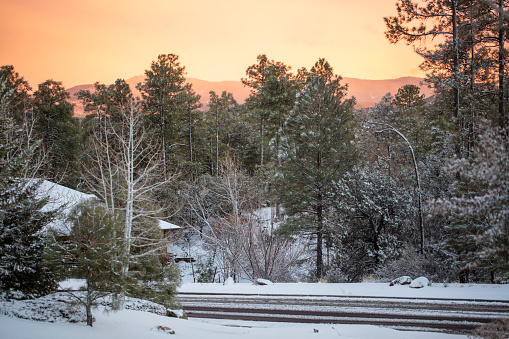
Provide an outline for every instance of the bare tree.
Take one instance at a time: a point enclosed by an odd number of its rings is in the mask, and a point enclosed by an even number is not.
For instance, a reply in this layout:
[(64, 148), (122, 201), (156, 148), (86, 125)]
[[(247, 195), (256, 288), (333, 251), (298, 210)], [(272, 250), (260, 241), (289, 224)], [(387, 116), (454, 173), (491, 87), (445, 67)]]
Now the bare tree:
[(302, 248), (298, 242), (291, 238), (281, 238), (275, 232), (277, 225), (262, 216), (263, 206), (263, 191), (253, 178), (248, 177), (235, 163), (231, 158), (227, 157), (223, 162), (220, 171), (220, 175), (209, 182), (197, 185), (187, 195), (188, 207), (196, 224), (190, 226), (205, 225), (202, 235), (215, 254), (215, 260), (219, 267), (224, 279), (232, 275), (237, 281), (241, 274), (254, 281), (258, 278), (262, 278), (281, 281), (287, 278), (286, 274), (291, 265), (298, 259), (302, 252)]
[[(119, 121), (106, 120), (104, 129), (99, 133), (94, 133), (92, 137), (92, 148), (90, 152), (90, 160), (93, 166), (87, 166), (84, 170), (87, 186), (105, 203), (108, 210), (122, 212), (124, 216), (124, 227), (123, 232), (125, 243), (124, 255), (128, 257), (149, 255), (158, 252), (165, 244), (160, 237), (153, 237), (154, 228), (146, 225), (157, 223), (155, 217), (162, 213), (162, 208), (155, 200), (153, 196), (154, 191), (173, 180), (174, 176), (165, 177), (162, 172), (162, 165), (160, 147), (154, 145), (150, 142), (149, 133), (144, 124), (143, 113), (132, 99), (127, 109), (121, 109)], [(128, 272), (129, 264), (124, 267), (124, 272)], [(133, 245), (137, 249), (133, 255)]]

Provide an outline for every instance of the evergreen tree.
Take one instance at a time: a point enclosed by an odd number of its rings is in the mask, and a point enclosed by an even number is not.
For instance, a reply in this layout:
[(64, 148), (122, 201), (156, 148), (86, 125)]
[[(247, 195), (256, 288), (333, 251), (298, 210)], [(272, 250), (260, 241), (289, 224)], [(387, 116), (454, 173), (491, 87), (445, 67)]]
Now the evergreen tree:
[(210, 91), (209, 109), (207, 112), (207, 117), (206, 121), (213, 135), (214, 140), (213, 145), (214, 150), (212, 158), (214, 159), (211, 169), (212, 174), (219, 175), (219, 167), (222, 152), (224, 151), (228, 152), (230, 141), (230, 136), (233, 132), (232, 128), (236, 113), (237, 107), (237, 103), (230, 92), (223, 91), (220, 97), (214, 91)]
[[(245, 105), (248, 109), (250, 118), (254, 121), (259, 131), (259, 165), (262, 167), (267, 160), (276, 161), (281, 142), (281, 136), (288, 113), (293, 106), (295, 96), (298, 90), (298, 82), (296, 78), (291, 72), (291, 68), (282, 62), (277, 62), (273, 60), (269, 60), (265, 54), (257, 56), (257, 64), (249, 66), (246, 72), (246, 77), (241, 80), (244, 85), (251, 88), (251, 94)], [(267, 146), (272, 139), (274, 139), (275, 153), (266, 155)]]
[[(460, 73), (460, 56), (458, 28), (458, 12), (459, 0), (433, 0), (428, 2), (425, 6), (421, 6), (412, 0), (399, 0), (396, 4), (397, 16), (385, 17), (384, 20), (387, 27), (386, 36), (391, 43), (396, 43), (402, 40), (410, 44), (417, 42), (423, 42), (430, 37), (443, 36), (450, 39), (446, 41), (450, 47), (452, 59), (451, 70), (452, 78), (448, 87), (452, 89), (454, 100), (454, 111), (453, 115), (456, 119), (459, 115), (460, 103), (460, 97), (459, 93), (460, 87), (459, 79)], [(424, 22), (430, 21), (429, 26)]]
[(505, 280), (509, 273), (509, 184), (509, 144), (507, 132), (499, 128), (487, 127), (485, 132), (480, 136), (480, 141), (469, 158), (457, 158), (450, 161), (447, 171), (456, 175), (457, 179), (454, 188), (454, 194), (450, 197), (439, 198), (435, 202), (434, 211), (449, 216), (451, 223), (447, 229), (450, 234), (448, 244), (459, 255), (460, 265), (464, 268), (484, 267), (490, 270), (492, 281), (496, 273)]
[(306, 85), (299, 95), (287, 121), (282, 146), (282, 163), (279, 175), (281, 186), (286, 188), (280, 191), (281, 199), (285, 212), (290, 216), (285, 226), (295, 232), (313, 235), (316, 239), (316, 278), (320, 279), (323, 274), (323, 236), (328, 237), (327, 212), (330, 206), (330, 193), (333, 182), (349, 169), (355, 158), (355, 150), (352, 144), (354, 129), (352, 115), (355, 98), (345, 99), (347, 87), (342, 85), (340, 76), (334, 75), (332, 67), (323, 59), (319, 59), (309, 73)]
[[(14, 120), (13, 121), (18, 127), (22, 125), (26, 115), (30, 109), (30, 92), (32, 89), (26, 80), (15, 71), (13, 65), (8, 65), (0, 67), (0, 78), (2, 81), (3, 86), (0, 90), (0, 97), (4, 97), (9, 96), (9, 101), (4, 108), (6, 115)], [(8, 94), (11, 90), (13, 93)]]
[(73, 106), (68, 102), (69, 96), (61, 82), (57, 82), (52, 80), (49, 80), (39, 85), (39, 89), (34, 94), (34, 113), (37, 117), (37, 121), (35, 126), (38, 138), (42, 141), (41, 145), (41, 149), (45, 156), (45, 162), (39, 174), (46, 178), (58, 181), (69, 187), (75, 187), (78, 183), (78, 149), (80, 142), (79, 124), (77, 118), (73, 118)]
[(420, 95), (420, 88), (415, 85), (404, 85), (403, 87), (399, 88), (397, 93), (394, 98), (394, 103), (396, 107), (403, 108), (409, 108), (419, 106), (423, 106), (425, 102), (424, 101), (424, 94)]
[[(12, 120), (7, 117), (7, 110), (10, 92), (3, 92), (0, 98), (0, 289), (8, 294), (18, 291), (28, 295), (39, 295), (47, 293), (55, 289), (56, 285), (52, 271), (43, 259), (43, 253), (45, 246), (45, 239), (42, 231), (46, 225), (53, 220), (55, 212), (42, 212), (48, 200), (38, 197), (37, 190), (41, 183), (22, 178), (23, 174), (33, 148), (21, 152), (15, 141), (9, 140), (9, 135), (12, 131), (13, 125)], [(0, 86), (4, 84), (4, 79), (0, 79)]]
[[(88, 201), (77, 206), (69, 216), (67, 222), (69, 228), (64, 228), (54, 235), (54, 241), (52, 248), (54, 257), (62, 257), (67, 266), (65, 271), (69, 277), (84, 279), (85, 285), (82, 289), (84, 293), (69, 292), (79, 304), (85, 307), (87, 325), (92, 326), (94, 320), (91, 309), (97, 304), (98, 299), (111, 295), (113, 299), (118, 298), (131, 278), (123, 274), (123, 264), (127, 259), (124, 255), (124, 240), (122, 236), (123, 222), (121, 215), (113, 213), (93, 201)], [(116, 302), (112, 302), (112, 309), (118, 309), (120, 304)]]
[(182, 162), (186, 159), (185, 150), (191, 148), (184, 148), (181, 146), (186, 146), (189, 139), (189, 133), (185, 133), (186, 129), (181, 128), (184, 124), (188, 125), (188, 117), (189, 108), (195, 106), (197, 102), (197, 96), (192, 90), (190, 86), (185, 84), (185, 67), (180, 64), (177, 54), (163, 54), (158, 56), (157, 60), (152, 62), (150, 69), (145, 71), (146, 78), (144, 83), (137, 86), (141, 92), (143, 100), (143, 108), (153, 126), (158, 128), (154, 129), (154, 138), (161, 143), (161, 148), (163, 156), (164, 174), (169, 175), (170, 164), (180, 166)]
[[(80, 90), (77, 94), (78, 99), (82, 102), (85, 112), (90, 113), (87, 116), (85, 126), (92, 129), (94, 128), (98, 130), (99, 135), (104, 135), (107, 123), (106, 120), (110, 119), (114, 122), (119, 122), (121, 119), (121, 112), (127, 110), (133, 97), (132, 91), (126, 81), (122, 79), (117, 79), (114, 84), (107, 86), (98, 82), (94, 83), (94, 89), (92, 92), (88, 90)], [(94, 123), (90, 124), (93, 118), (97, 120)], [(93, 132), (90, 129), (88, 133)]]
[(185, 124), (187, 128), (183, 129), (183, 135), (187, 137), (188, 149), (189, 155), (187, 160), (189, 165), (192, 169), (192, 174), (196, 174), (197, 171), (200, 167), (199, 159), (200, 161), (199, 153), (200, 145), (203, 148), (202, 142), (203, 136), (200, 136), (203, 120), (203, 112), (199, 109), (203, 106), (199, 103), (201, 97), (195, 92), (190, 84), (186, 84), (184, 87), (185, 105)]
[[(386, 36), (392, 44), (401, 41), (416, 45), (415, 51), (425, 59), (421, 66), (426, 73), (426, 81), (437, 90), (436, 111), (441, 115), (446, 115), (452, 123), (456, 144), (455, 149), (457, 156), (467, 156), (472, 150), (480, 132), (481, 118), (489, 118), (498, 123), (501, 128), (505, 128), (507, 112), (507, 97), (505, 93), (507, 53), (506, 48), (506, 37), (509, 24), (502, 16), (508, 5), (507, 0), (498, 0), (494, 10), (486, 1), (432, 0), (423, 5), (411, 0), (399, 0), (396, 5), (398, 15), (384, 18), (387, 27)], [(440, 43), (434, 44), (429, 40), (438, 36), (445, 37)]]
[(374, 164), (373, 168), (365, 167), (355, 167), (335, 184), (334, 193), (334, 207), (337, 212), (338, 226), (334, 234), (335, 246), (337, 246), (335, 264), (340, 269), (350, 282), (359, 281), (366, 275), (371, 274), (391, 261), (397, 259), (401, 254), (406, 242), (415, 237), (410, 236), (415, 232), (407, 225), (411, 225), (416, 212), (411, 194), (397, 179), (391, 178), (387, 167), (379, 161)]

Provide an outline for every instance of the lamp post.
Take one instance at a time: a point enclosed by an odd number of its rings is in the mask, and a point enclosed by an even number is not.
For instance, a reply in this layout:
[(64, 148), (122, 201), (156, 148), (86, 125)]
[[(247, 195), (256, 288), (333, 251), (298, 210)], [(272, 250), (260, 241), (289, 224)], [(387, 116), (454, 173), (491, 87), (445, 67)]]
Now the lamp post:
[(422, 255), (424, 252), (424, 230), (422, 208), (422, 203), (421, 190), (420, 179), (416, 160), (413, 148), (407, 138), (399, 131), (394, 127), (390, 125), (385, 123), (371, 122), (368, 121), (367, 123), (384, 127), (383, 129), (375, 132), (376, 133), (382, 133), (386, 131), (391, 131), (395, 133), (401, 137), (406, 143), (410, 149), (414, 166), (417, 187), (418, 197), (418, 209), (419, 219), (420, 241), (420, 251)]

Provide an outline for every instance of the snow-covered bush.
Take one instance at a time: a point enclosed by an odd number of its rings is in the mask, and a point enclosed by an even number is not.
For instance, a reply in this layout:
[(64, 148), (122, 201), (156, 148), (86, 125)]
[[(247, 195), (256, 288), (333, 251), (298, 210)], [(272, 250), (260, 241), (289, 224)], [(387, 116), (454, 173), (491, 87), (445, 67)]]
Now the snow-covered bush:
[[(50, 322), (69, 322), (74, 323), (87, 321), (87, 315), (85, 309), (77, 304), (77, 298), (86, 298), (85, 292), (76, 292), (72, 294), (65, 292), (58, 292), (42, 297), (29, 300), (8, 300), (0, 301), (0, 314), (30, 320)], [(126, 298), (124, 304), (124, 308), (130, 310), (149, 312), (161, 315), (166, 315), (167, 310), (164, 306), (145, 300), (134, 298)], [(101, 297), (96, 299), (96, 306), (101, 306), (110, 310), (113, 303), (112, 297)]]
[(30, 320), (52, 322), (69, 322), (73, 323), (78, 322), (85, 322), (87, 317), (85, 309), (81, 307), (76, 307), (71, 297), (66, 293), (56, 293), (39, 298), (30, 300), (15, 300), (0, 302), (0, 314)]
[(411, 288), (422, 288), (431, 285), (429, 279), (428, 279), (425, 277), (420, 277), (411, 281), (410, 285), (408, 286)]
[(444, 282), (453, 280), (457, 275), (458, 271), (455, 265), (454, 256), (450, 253), (440, 248), (433, 249), (428, 246), (422, 256), (415, 248), (406, 248), (402, 250), (402, 255), (398, 258), (387, 263), (374, 272), (379, 282), (389, 282), (396, 277), (407, 275), (415, 277), (418, 276), (428, 276), (432, 281), (439, 282)]
[(345, 283), (349, 281), (348, 278), (342, 270), (338, 268), (333, 268), (326, 271), (325, 280), (331, 283)]
[(333, 241), (335, 253), (334, 267), (339, 268), (348, 278), (349, 282), (359, 281), (365, 276), (373, 273), (390, 262), (400, 257), (405, 243), (418, 236), (418, 228), (414, 221), (416, 217), (413, 194), (397, 180), (388, 175), (386, 165), (382, 162), (376, 162), (373, 167), (355, 167), (340, 180), (336, 183), (334, 191), (335, 204), (334, 208), (337, 213), (337, 226), (333, 233)]

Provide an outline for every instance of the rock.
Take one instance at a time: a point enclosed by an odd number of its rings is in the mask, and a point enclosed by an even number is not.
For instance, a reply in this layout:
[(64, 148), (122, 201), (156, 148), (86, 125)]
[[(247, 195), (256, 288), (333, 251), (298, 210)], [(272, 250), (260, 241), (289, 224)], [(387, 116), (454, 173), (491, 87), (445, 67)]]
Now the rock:
[(167, 309), (166, 312), (166, 316), (171, 317), (173, 317), (181, 319), (188, 319), (187, 315), (185, 311), (181, 309), (182, 310), (173, 310)]
[(258, 285), (273, 285), (273, 282), (269, 280), (265, 279), (257, 278), (259, 279), (256, 279), (255, 283)]
[(398, 278), (391, 281), (389, 285), (391, 286), (398, 285), (407, 285), (411, 283), (412, 282), (412, 278), (409, 276), (402, 276)]
[(424, 277), (420, 277), (415, 279), (410, 283), (410, 287), (413, 288), (422, 288), (430, 285), (430, 283), (428, 279)]
[(171, 327), (163, 326), (159, 325), (158, 327), (157, 325), (157, 330), (160, 331), (164, 332), (165, 333), (171, 334), (175, 334), (175, 331), (170, 328)]
[(234, 285), (235, 283), (233, 278), (232, 277), (228, 277), (224, 283), (224, 285)]

